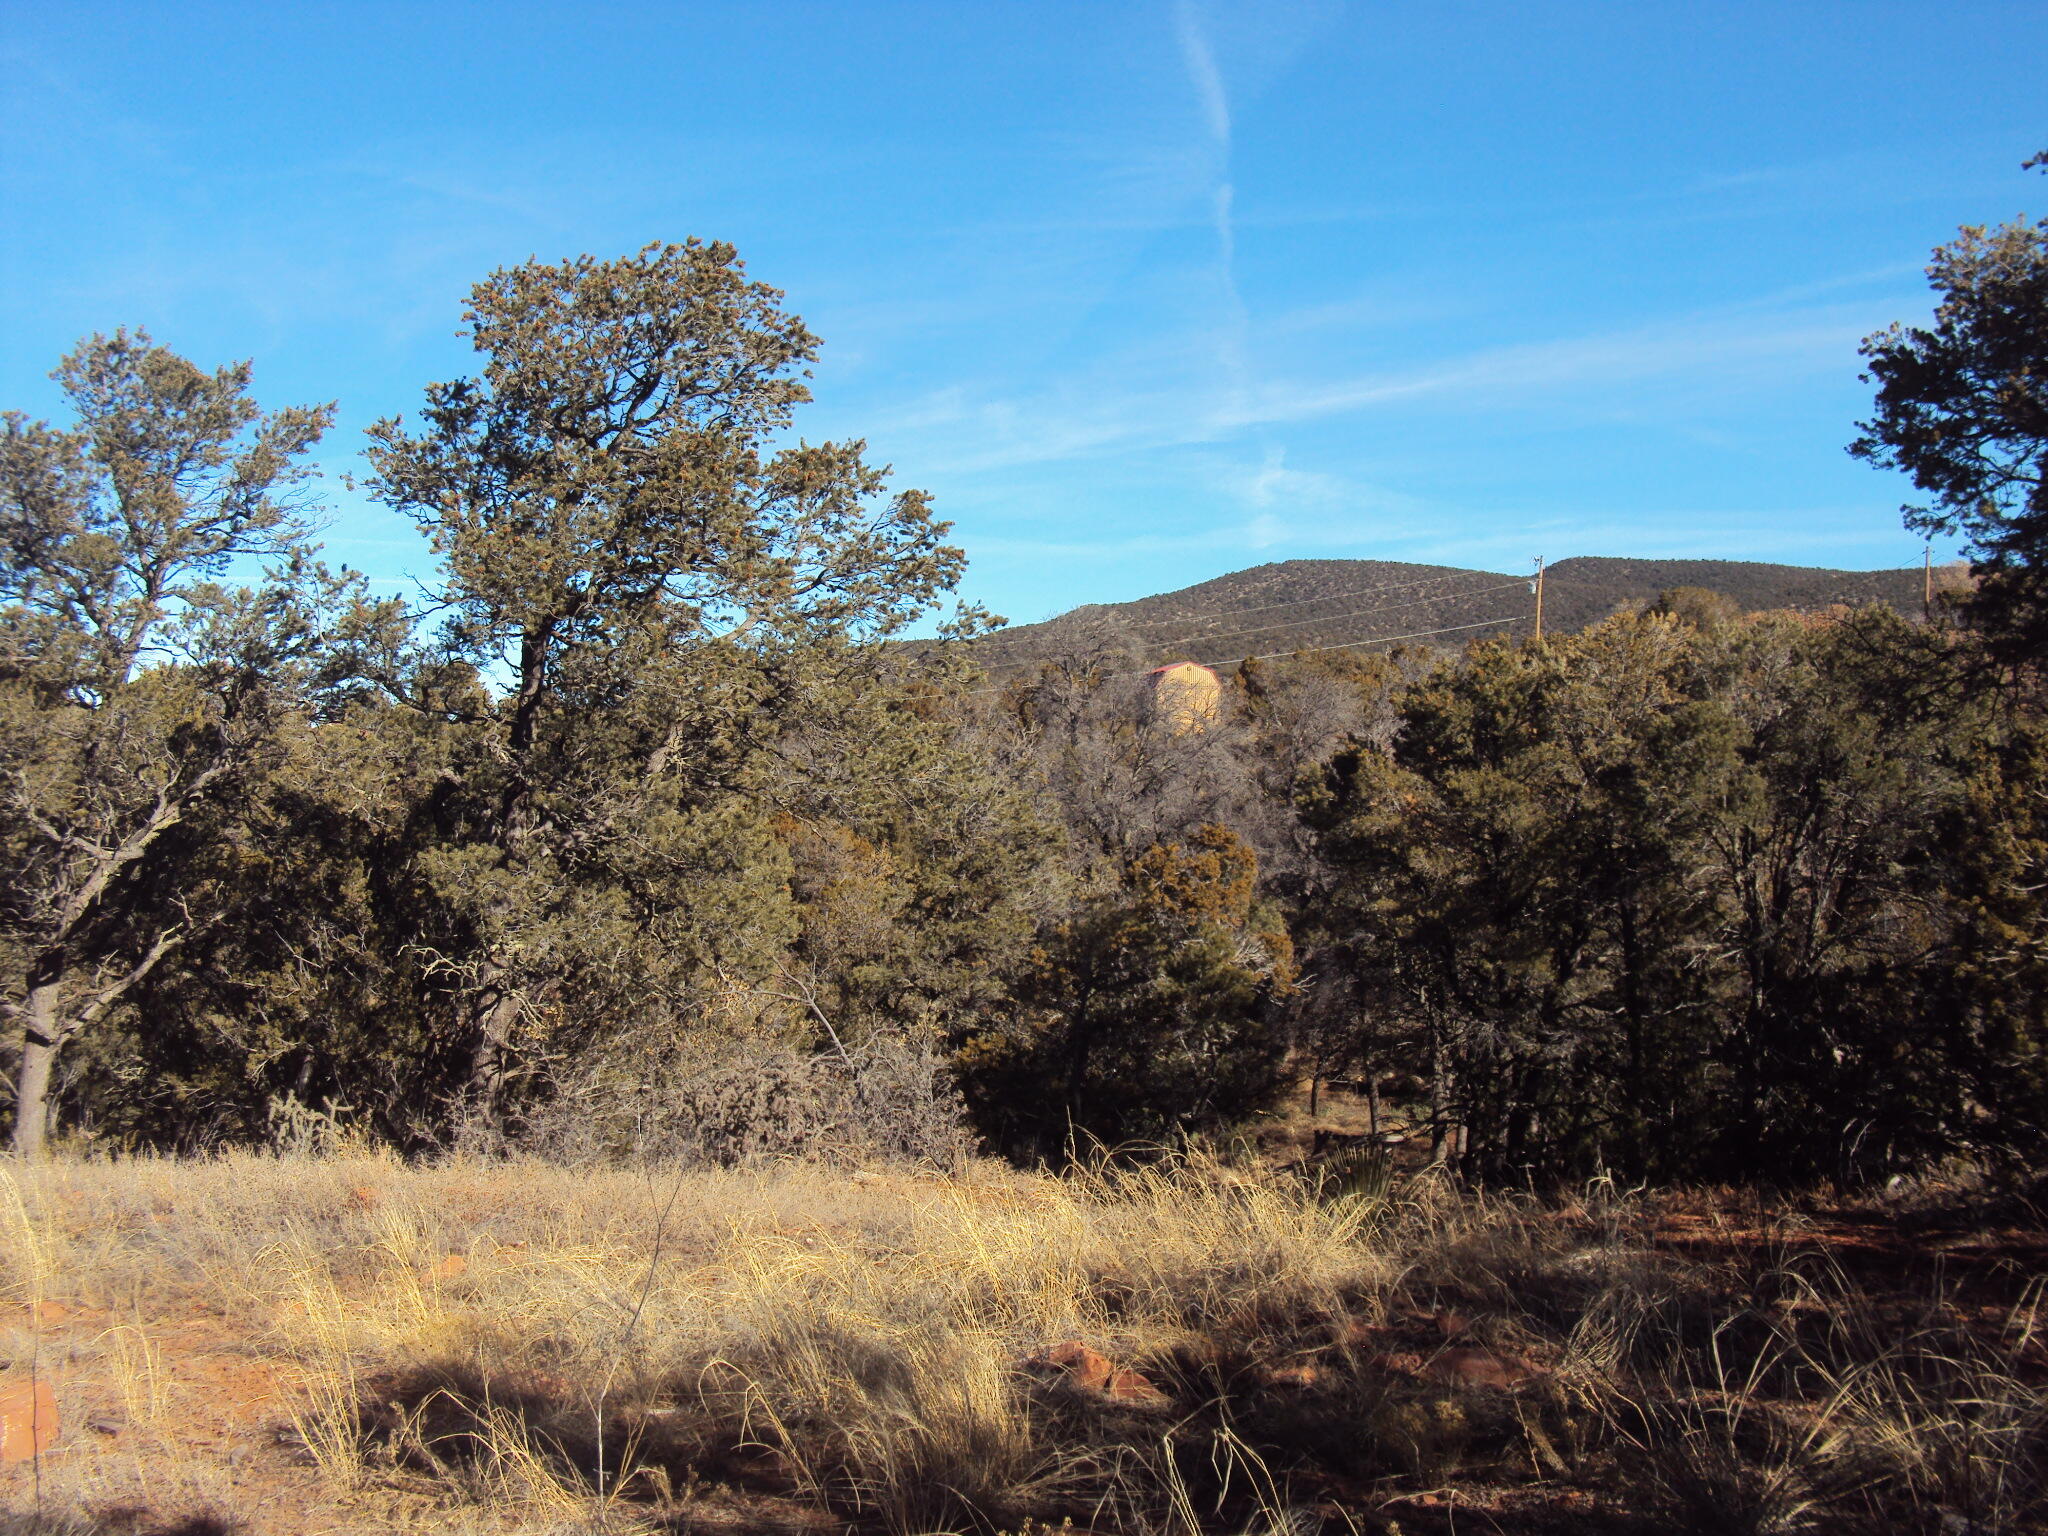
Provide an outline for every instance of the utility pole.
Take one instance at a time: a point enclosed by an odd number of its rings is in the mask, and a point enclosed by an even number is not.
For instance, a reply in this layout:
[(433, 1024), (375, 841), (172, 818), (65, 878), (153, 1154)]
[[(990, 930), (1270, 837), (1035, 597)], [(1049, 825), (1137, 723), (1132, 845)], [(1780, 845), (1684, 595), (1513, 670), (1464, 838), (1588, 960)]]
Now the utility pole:
[(1925, 543), (1923, 554), (1923, 622), (1931, 622), (1932, 598), (1931, 553), (1931, 539)]
[(1539, 642), (1542, 636), (1544, 578), (1544, 558), (1537, 557), (1535, 574), (1532, 586), (1535, 600), (1533, 638)]

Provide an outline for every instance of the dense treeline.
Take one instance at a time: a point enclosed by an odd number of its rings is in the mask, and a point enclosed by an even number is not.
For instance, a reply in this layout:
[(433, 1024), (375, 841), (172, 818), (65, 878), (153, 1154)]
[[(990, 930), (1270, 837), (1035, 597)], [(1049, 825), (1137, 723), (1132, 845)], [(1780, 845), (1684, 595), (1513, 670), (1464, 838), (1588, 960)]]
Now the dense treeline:
[[(2034, 1157), (2048, 1131), (2048, 740), (2031, 653), (2005, 629), (1876, 610), (1746, 615), (1709, 593), (1679, 591), (1578, 634), (1428, 653), (1247, 663), (1201, 717), (1154, 706), (1145, 675), (1111, 644), (993, 687), (955, 642), (987, 621), (963, 609), (938, 641), (901, 638), (956, 582), (963, 561), (919, 492), (892, 492), (857, 444), (789, 444), (815, 340), (724, 246), (695, 244), (495, 273), (470, 296), (479, 376), (431, 387), (419, 418), (373, 428), (366, 485), (432, 539), (441, 587), (411, 611), (318, 563), (303, 468), (332, 408), (260, 411), (246, 364), (207, 373), (134, 332), (89, 339), (59, 367), (74, 426), (7, 417), (0, 447), (0, 834), (8, 866), (0, 979), (16, 1027), (14, 1147), (33, 1153), (51, 1130), (110, 1146), (259, 1142), (341, 1127), (409, 1148), (524, 1145), (580, 1156), (668, 1152), (718, 1159), (835, 1145), (939, 1155), (971, 1137), (1024, 1158), (1227, 1131), (1270, 1109), (1301, 1080), (1358, 1079), (1385, 1120), (1472, 1177), (1872, 1175), (1949, 1155)], [(1998, 568), (2005, 612), (2025, 563)]]
[(1305, 806), (1324, 834), (1331, 885), (1318, 919), (1375, 1029), (1367, 1069), (1421, 1063), (1436, 1128), (1465, 1166), (1496, 1177), (1597, 1165), (1661, 1177), (1774, 1170), (1862, 1172), (1960, 1149), (2031, 1145), (2043, 1126), (2038, 1060), (2044, 998), (2038, 886), (2048, 867), (2039, 778), (2040, 724), (1970, 675), (1972, 645), (1947, 628), (1911, 626), (1877, 607), (1830, 617), (1718, 615), (1699, 600), (1612, 620), (1567, 641), (1482, 648), (1405, 694), (1394, 751), (1345, 750)]

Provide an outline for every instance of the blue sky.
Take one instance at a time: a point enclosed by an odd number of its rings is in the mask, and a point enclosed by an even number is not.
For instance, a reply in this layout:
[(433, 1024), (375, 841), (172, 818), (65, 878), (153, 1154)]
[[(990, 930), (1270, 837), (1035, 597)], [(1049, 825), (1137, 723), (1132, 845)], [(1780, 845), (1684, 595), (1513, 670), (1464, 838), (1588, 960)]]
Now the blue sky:
[[(2018, 163), (2048, 143), (2048, 9), (2033, 3), (1676, 4), (1094, 3), (58, 5), (0, 4), (0, 405), (56, 414), (48, 368), (83, 333), (137, 323), (201, 363), (251, 356), (264, 401), (339, 400), (342, 420), (322, 456), (338, 477), (376, 416), (415, 409), (423, 383), (472, 369), (456, 330), (464, 290), (493, 266), (697, 235), (730, 240), (826, 341), (804, 435), (864, 437), (904, 484), (929, 488), (973, 560), (963, 591), (1022, 622), (1290, 557), (1379, 557), (1524, 570), (1536, 555), (1716, 556), (1864, 567), (1918, 559), (1896, 511), (1911, 489), (1842, 452), (1868, 402), (1854, 347), (1864, 333), (1929, 310), (1921, 266), (1958, 225), (2041, 211), (2048, 185)], [(409, 525), (330, 481), (332, 555), (396, 586), (425, 559)]]

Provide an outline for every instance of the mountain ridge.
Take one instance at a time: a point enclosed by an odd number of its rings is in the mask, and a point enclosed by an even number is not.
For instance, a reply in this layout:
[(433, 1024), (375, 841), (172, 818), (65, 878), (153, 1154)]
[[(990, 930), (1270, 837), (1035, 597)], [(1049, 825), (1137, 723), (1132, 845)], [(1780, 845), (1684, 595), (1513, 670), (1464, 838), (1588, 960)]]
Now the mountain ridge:
[[(1402, 642), (1456, 644), (1489, 634), (1529, 632), (1533, 619), (1532, 575), (1393, 561), (1306, 559), (1273, 562), (1127, 602), (1083, 605), (1039, 623), (1006, 628), (972, 643), (980, 658), (992, 670), (1022, 666), (1070, 653), (1116, 648), (1150, 665), (1187, 659), (1213, 665), (1305, 649), (1362, 648)], [(1916, 567), (1851, 570), (1759, 562), (1583, 556), (1560, 560), (1545, 571), (1544, 628), (1575, 631), (1673, 587), (1700, 587), (1723, 594), (1747, 610), (1817, 608), (1874, 601), (1914, 615), (1921, 611), (1923, 571)], [(1936, 572), (1943, 585), (1955, 583), (1964, 567), (1946, 566)]]

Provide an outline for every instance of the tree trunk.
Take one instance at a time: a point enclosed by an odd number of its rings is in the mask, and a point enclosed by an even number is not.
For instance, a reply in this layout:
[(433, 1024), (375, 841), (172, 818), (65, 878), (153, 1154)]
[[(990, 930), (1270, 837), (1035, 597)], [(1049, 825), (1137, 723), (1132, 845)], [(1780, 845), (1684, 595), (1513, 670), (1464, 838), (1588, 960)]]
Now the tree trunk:
[(24, 1010), (26, 1017), (23, 1043), (17, 1074), (16, 1113), (11, 1142), (13, 1153), (23, 1157), (39, 1157), (45, 1148), (50, 1106), (49, 1101), (55, 1063), (65, 1035), (59, 1024), (59, 981), (51, 980), (32, 987)]
[(1424, 1002), (1426, 1025), (1426, 1068), (1428, 1073), (1431, 1116), (1431, 1164), (1443, 1165), (1460, 1150), (1449, 1118), (1452, 1098), (1452, 1070), (1448, 1061), (1449, 1049), (1442, 1022), (1430, 1008), (1425, 993)]
[[(510, 903), (500, 899), (492, 908), (479, 979), (466, 1004), (472, 1049), (465, 1094), (493, 1126), (497, 1125), (510, 1048), (521, 1008), (516, 985), (507, 985), (508, 969), (492, 952), (510, 923)], [(507, 743), (511, 761), (499, 808), (495, 841), (507, 869), (517, 869), (534, 824), (529, 766), (544, 698), (552, 623), (528, 631), (522, 638), (517, 689)]]
[(496, 1126), (508, 1063), (508, 1056), (520, 1009), (519, 999), (504, 982), (504, 970), (488, 958), (481, 967), (483, 976), (470, 1006), (471, 1053), (466, 1088), (471, 1107)]

